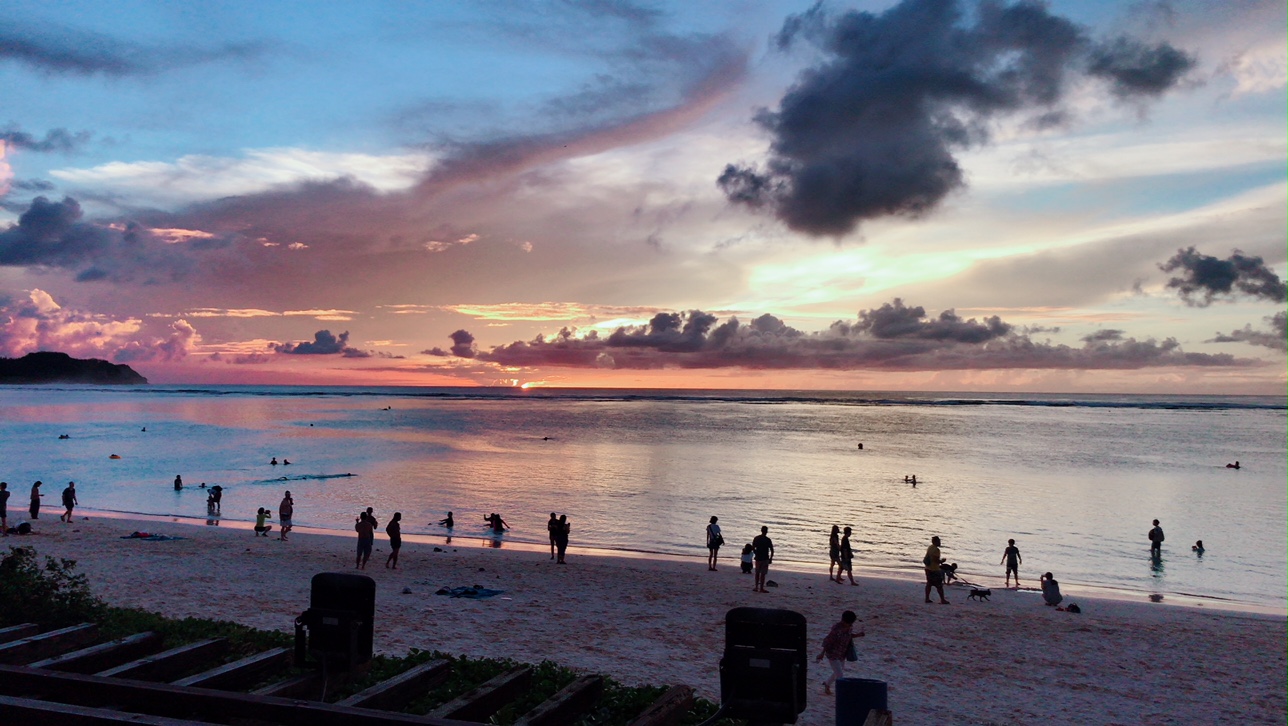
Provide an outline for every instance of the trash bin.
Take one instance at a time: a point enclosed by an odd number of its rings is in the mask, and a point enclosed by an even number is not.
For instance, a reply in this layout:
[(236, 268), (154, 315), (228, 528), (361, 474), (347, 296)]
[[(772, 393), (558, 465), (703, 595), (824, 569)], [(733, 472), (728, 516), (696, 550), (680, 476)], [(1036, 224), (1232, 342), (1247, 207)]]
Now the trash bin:
[(346, 573), (319, 573), (311, 579), (310, 609), (297, 619), (297, 660), (301, 660), (303, 646), (301, 625), (309, 631), (307, 651), (325, 662), (355, 666), (371, 661), (373, 650), (373, 628), (376, 582), (368, 576)]
[(835, 726), (862, 726), (871, 710), (888, 710), (887, 701), (887, 683), (879, 680), (851, 677), (844, 677), (835, 681)]

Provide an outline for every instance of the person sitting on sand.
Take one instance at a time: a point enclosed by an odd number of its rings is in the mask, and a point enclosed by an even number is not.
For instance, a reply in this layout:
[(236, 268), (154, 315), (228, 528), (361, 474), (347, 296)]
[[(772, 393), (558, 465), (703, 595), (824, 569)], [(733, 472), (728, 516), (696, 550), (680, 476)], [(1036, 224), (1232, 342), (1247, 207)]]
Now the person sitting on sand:
[(7, 504), (11, 495), (9, 491), (7, 482), (0, 482), (0, 536), (8, 537), (7, 514)]
[(1015, 539), (1009, 539), (1007, 548), (1004, 551), (1002, 560), (999, 564), (1005, 563), (1006, 567), (1006, 587), (1010, 586), (1011, 575), (1014, 574), (1015, 578), (1015, 586), (1019, 588), (1018, 567), (1022, 562), (1022, 558), (1018, 549), (1015, 545)]
[(449, 511), (446, 518), (439, 520), (438, 524), (448, 529), (454, 529), (454, 519), (453, 512)]
[(267, 525), (266, 522), (270, 517), (270, 512), (262, 507), (257, 509), (256, 523), (254, 529), (256, 536), (261, 536), (268, 537), (268, 532), (272, 529), (271, 525)]
[(395, 512), (385, 530), (388, 536), (391, 550), (389, 555), (385, 564), (386, 568), (397, 569), (398, 559), (401, 546), (401, 531), (400, 526), (401, 516), (401, 512)]
[(852, 632), (852, 627), (858, 618), (853, 611), (847, 610), (842, 614), (840, 622), (833, 625), (822, 644), (822, 649), (816, 659), (816, 663), (826, 658), (833, 673), (823, 683), (824, 694), (831, 695), (831, 685), (839, 678), (844, 677), (844, 667), (855, 637), (864, 637), (865, 631)]
[(373, 545), (375, 525), (373, 519), (365, 512), (361, 512), (355, 526), (358, 538), (355, 567), (364, 570), (371, 554)]
[(741, 558), (741, 570), (743, 574), (750, 574), (753, 572), (754, 552), (754, 546), (750, 543), (746, 543), (742, 551)]
[(64, 514), (60, 516), (60, 520), (70, 524), (72, 521), (73, 509), (78, 503), (76, 495), (74, 482), (69, 481), (68, 485), (63, 491), (61, 497), (62, 503), (66, 510)]
[(175, 491), (180, 491), (183, 487), (183, 483), (180, 475), (176, 475), (174, 480), (173, 485)]
[(1054, 578), (1052, 572), (1046, 572), (1041, 578), (1042, 597), (1046, 605), (1054, 607), (1059, 605), (1063, 598), (1060, 591), (1059, 584)]

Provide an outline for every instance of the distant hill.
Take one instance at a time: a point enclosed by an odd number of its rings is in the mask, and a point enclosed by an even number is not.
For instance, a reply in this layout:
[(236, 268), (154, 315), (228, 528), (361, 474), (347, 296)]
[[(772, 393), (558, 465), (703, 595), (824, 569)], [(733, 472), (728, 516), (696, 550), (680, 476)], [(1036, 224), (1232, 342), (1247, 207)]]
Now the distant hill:
[(64, 353), (56, 352), (35, 352), (18, 359), (0, 358), (0, 384), (34, 384), (57, 383), (98, 384), (122, 384), (129, 385), (146, 384), (148, 380), (126, 365), (120, 365), (97, 359), (76, 359)]

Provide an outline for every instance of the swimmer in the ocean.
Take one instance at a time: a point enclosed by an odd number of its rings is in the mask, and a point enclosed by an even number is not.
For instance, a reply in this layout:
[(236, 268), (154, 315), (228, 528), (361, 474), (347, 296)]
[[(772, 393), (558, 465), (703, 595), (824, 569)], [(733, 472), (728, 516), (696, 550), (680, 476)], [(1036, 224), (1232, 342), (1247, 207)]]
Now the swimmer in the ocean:
[(1195, 544), (1192, 547), (1192, 551), (1196, 553), (1201, 557), (1205, 550), (1202, 540), (1197, 540)]
[(275, 457), (272, 457), (270, 464), (271, 465), (275, 466), (279, 464), (279, 463)]
[(1240, 463), (1237, 459), (1233, 464), (1226, 464), (1226, 468), (1239, 470), (1241, 467)]
[(282, 464), (285, 465), (290, 465), (291, 463), (289, 460), (283, 459)]
[(454, 519), (453, 512), (450, 511), (447, 513), (447, 517), (439, 521), (438, 524), (448, 529), (452, 529), (454, 526)]

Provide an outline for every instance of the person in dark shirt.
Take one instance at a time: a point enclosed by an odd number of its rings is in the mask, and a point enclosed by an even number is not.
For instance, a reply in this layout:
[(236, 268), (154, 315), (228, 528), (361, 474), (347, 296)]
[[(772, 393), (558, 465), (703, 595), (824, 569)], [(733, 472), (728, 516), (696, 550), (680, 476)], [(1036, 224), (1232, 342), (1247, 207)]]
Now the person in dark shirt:
[(401, 546), (401, 513), (396, 511), (391, 520), (385, 529), (389, 539), (391, 551), (387, 559), (385, 567), (393, 569), (397, 568), (399, 554)]
[(60, 515), (60, 520), (68, 523), (72, 522), (73, 509), (78, 503), (76, 495), (74, 482), (69, 481), (68, 485), (63, 491), (61, 497), (63, 506), (66, 510), (64, 514)]
[(361, 512), (355, 527), (358, 537), (357, 550), (355, 562), (355, 568), (364, 569), (371, 555), (374, 540), (375, 520), (366, 513)]
[(7, 482), (0, 482), (0, 536), (8, 537), (7, 514), (7, 503), (11, 494), (8, 490), (8, 486)]
[(752, 542), (754, 554), (755, 576), (754, 592), (767, 593), (765, 586), (769, 566), (772, 562), (774, 550), (772, 540), (767, 536), (768, 526), (762, 526), (760, 535), (754, 538)]

